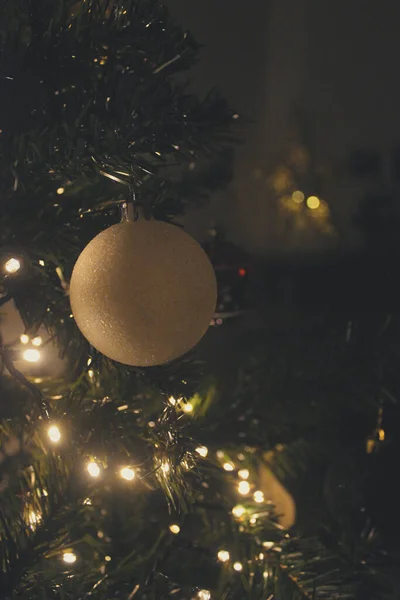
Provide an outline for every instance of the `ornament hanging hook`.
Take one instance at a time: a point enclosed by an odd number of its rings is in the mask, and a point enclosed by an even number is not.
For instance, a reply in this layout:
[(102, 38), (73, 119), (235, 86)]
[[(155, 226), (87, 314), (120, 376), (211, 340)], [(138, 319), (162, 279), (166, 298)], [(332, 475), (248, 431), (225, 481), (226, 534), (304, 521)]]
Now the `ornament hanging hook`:
[(132, 172), (129, 185), (129, 199), (122, 204), (122, 221), (129, 222), (136, 222), (139, 218), (139, 209), (136, 198), (135, 185), (133, 174)]

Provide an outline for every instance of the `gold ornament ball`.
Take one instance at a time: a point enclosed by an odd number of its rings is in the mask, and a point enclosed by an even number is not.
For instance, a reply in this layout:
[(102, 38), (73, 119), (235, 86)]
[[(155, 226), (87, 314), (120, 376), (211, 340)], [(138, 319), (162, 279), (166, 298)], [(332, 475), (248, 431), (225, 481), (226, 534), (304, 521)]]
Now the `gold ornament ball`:
[(100, 352), (111, 359), (132, 366), (148, 366), (161, 365), (181, 356), (195, 346), (207, 330), (215, 309), (217, 288), (214, 270), (206, 254), (198, 243), (178, 227), (160, 221), (140, 219), (135, 222), (124, 222), (110, 227), (99, 234), (86, 246), (75, 264), (70, 285), (70, 298), (73, 316), (84, 337)]

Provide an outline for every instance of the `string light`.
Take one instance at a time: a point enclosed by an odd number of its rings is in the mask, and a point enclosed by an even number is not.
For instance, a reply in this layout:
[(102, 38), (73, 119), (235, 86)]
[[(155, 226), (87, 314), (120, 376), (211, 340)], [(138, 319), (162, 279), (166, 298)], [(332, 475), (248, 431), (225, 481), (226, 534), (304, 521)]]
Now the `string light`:
[(263, 560), (264, 559), (264, 555), (261, 551), (258, 556), (259, 560)]
[(64, 187), (59, 187), (56, 192), (58, 195), (62, 195), (64, 193), (65, 189)]
[(183, 404), (183, 411), (187, 413), (189, 413), (193, 412), (193, 406), (190, 402)]
[(232, 509), (232, 513), (236, 518), (240, 518), (246, 511), (246, 509), (241, 505), (237, 505)]
[(107, 555), (106, 557), (105, 555), (105, 560), (106, 562), (110, 562), (112, 560), (111, 556)]
[(175, 406), (177, 401), (176, 400), (173, 396), (170, 396), (168, 399), (168, 401), (171, 406)]
[(253, 497), (255, 502), (260, 503), (264, 502), (264, 493), (261, 491), (259, 490), (255, 492), (254, 493)]
[(45, 265), (45, 263), (42, 259), (38, 261), (40, 266), (44, 267)]
[(161, 469), (165, 475), (166, 474), (169, 473), (170, 469), (170, 464), (166, 461), (164, 461), (161, 465)]
[(292, 198), (293, 202), (294, 202), (297, 204), (301, 204), (304, 200), (304, 193), (298, 190), (294, 192), (293, 191)]
[(238, 471), (238, 475), (240, 479), (246, 480), (249, 478), (249, 474), (250, 474), (248, 469), (241, 469)]
[(30, 525), (32, 529), (39, 523), (41, 519), (41, 515), (32, 510), (33, 511), (30, 511), (28, 518), (29, 525)]
[(234, 466), (232, 463), (228, 462), (227, 462), (223, 464), (223, 468), (224, 470), (229, 472), (233, 471), (235, 467)]
[(200, 456), (204, 458), (207, 457), (208, 453), (208, 448), (205, 446), (201, 446), (197, 448), (195, 450)]
[(94, 461), (90, 461), (87, 465), (87, 467), (86, 467), (89, 474), (93, 477), (98, 477), (100, 474), (100, 469), (99, 465), (95, 462)]
[(47, 432), (48, 434), (49, 439), (54, 443), (58, 443), (60, 441), (61, 437), (61, 433), (59, 429), (56, 425), (53, 425), (49, 427)]
[(199, 590), (198, 595), (197, 593), (198, 599), (199, 600), (210, 600), (211, 598), (211, 594), (209, 590), (202, 589), (204, 590)]
[(69, 564), (72, 564), (76, 562), (77, 558), (77, 557), (73, 552), (67, 551), (69, 552), (64, 552), (63, 557), (63, 561)]
[(24, 360), (31, 363), (35, 363), (39, 361), (40, 359), (40, 353), (38, 350), (34, 349), (28, 349), (24, 351), (23, 356)]
[(226, 550), (220, 550), (217, 555), (218, 559), (222, 562), (226, 562), (229, 561), (230, 557), (230, 553)]
[(5, 264), (5, 269), (8, 273), (13, 274), (17, 272), (21, 267), (21, 264), (19, 260), (15, 258), (10, 258)]
[(309, 208), (313, 210), (317, 209), (320, 205), (320, 201), (318, 197), (315, 196), (311, 196), (307, 199), (306, 203), (308, 207)]
[(93, 379), (94, 375), (94, 371), (91, 369), (88, 370), (88, 375), (90, 379)]
[(85, 505), (92, 505), (92, 501), (89, 497), (87, 498), (83, 501), (84, 506)]
[(241, 572), (243, 569), (243, 565), (239, 562), (235, 562), (233, 566), (234, 570), (238, 572)]
[(264, 541), (262, 544), (262, 546), (268, 550), (272, 549), (273, 545), (274, 547), (274, 542), (270, 541)]
[(132, 481), (135, 477), (135, 472), (132, 468), (128, 467), (124, 467), (120, 470), (120, 474), (122, 478), (128, 481)]
[(32, 341), (32, 344), (37, 347), (41, 345), (42, 345), (42, 338), (40, 336), (36, 336)]
[(20, 336), (20, 340), (22, 344), (28, 344), (29, 342), (29, 336), (25, 334), (23, 334)]
[(238, 492), (242, 495), (247, 495), (250, 491), (250, 484), (246, 481), (240, 481), (238, 485)]
[(179, 534), (180, 530), (180, 529), (179, 525), (175, 524), (171, 524), (169, 527), (170, 531), (174, 534), (176, 535)]

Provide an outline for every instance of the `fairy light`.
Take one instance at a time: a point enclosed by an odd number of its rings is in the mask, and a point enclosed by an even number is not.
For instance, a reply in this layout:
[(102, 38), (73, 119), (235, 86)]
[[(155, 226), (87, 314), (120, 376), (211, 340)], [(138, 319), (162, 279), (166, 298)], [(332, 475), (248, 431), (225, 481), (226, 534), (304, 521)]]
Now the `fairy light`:
[(104, 557), (104, 558), (106, 562), (110, 562), (112, 560), (111, 556), (108, 555)]
[(122, 478), (128, 481), (132, 481), (135, 477), (135, 472), (132, 468), (125, 466), (127, 467), (123, 467), (120, 471), (120, 474)]
[(262, 544), (263, 547), (268, 550), (272, 549), (274, 545), (274, 542), (272, 541), (264, 541)]
[(175, 406), (177, 402), (175, 398), (172, 396), (171, 395), (168, 399), (168, 401), (171, 406)]
[(240, 518), (246, 511), (246, 509), (241, 505), (237, 505), (232, 509), (232, 513), (236, 518)]
[(195, 450), (200, 456), (204, 458), (207, 457), (208, 453), (208, 448), (205, 446), (201, 446), (197, 448)]
[(220, 560), (221, 562), (225, 562), (229, 561), (230, 557), (230, 553), (226, 550), (220, 550), (217, 555), (219, 561)]
[(161, 465), (161, 470), (162, 470), (164, 474), (168, 474), (170, 470), (170, 465), (168, 461), (164, 461)]
[(43, 267), (45, 266), (45, 263), (42, 259), (38, 261), (39, 265)]
[(68, 552), (64, 552), (63, 556), (63, 560), (65, 563), (72, 564), (76, 562), (77, 558), (77, 557), (73, 552), (69, 551)]
[(263, 560), (264, 558), (264, 553), (260, 552), (258, 556), (259, 561), (260, 560)]
[(94, 377), (94, 371), (91, 369), (88, 370), (88, 375), (90, 379), (93, 379)]
[(29, 525), (30, 525), (32, 529), (39, 523), (41, 519), (41, 515), (32, 510), (33, 511), (30, 511), (28, 518)]
[(194, 409), (192, 404), (189, 402), (188, 402), (183, 405), (183, 411), (188, 414), (193, 412)]
[(241, 572), (243, 569), (243, 564), (237, 561), (233, 565), (233, 569), (238, 572)]
[(227, 462), (223, 464), (223, 469), (226, 471), (231, 472), (233, 471), (235, 467), (234, 466), (231, 462)]
[(60, 441), (61, 437), (61, 433), (59, 429), (56, 425), (53, 425), (49, 427), (47, 432), (49, 437), (50, 441), (54, 443), (58, 443)]
[(23, 354), (23, 358), (26, 362), (35, 363), (39, 361), (40, 359), (40, 352), (36, 349), (31, 348), (26, 350), (25, 350)]
[(258, 490), (256, 492), (255, 490), (253, 497), (255, 502), (260, 503), (264, 502), (264, 494), (262, 491)]
[(95, 462), (94, 461), (90, 461), (87, 465), (87, 470), (90, 476), (94, 477), (98, 477), (100, 474), (100, 469), (99, 465)]
[(294, 202), (297, 204), (301, 204), (304, 200), (305, 197), (303, 192), (302, 192), (298, 190), (294, 192), (293, 191), (292, 198), (293, 202)]
[(197, 593), (198, 600), (210, 600), (211, 598), (211, 594), (209, 590), (208, 590), (202, 589), (204, 590), (199, 590), (198, 595)]
[(250, 474), (248, 469), (240, 469), (238, 472), (238, 474), (239, 478), (243, 480), (247, 480), (248, 479)]
[(37, 347), (42, 345), (43, 341), (41, 337), (42, 336), (36, 336), (36, 337), (32, 339), (32, 344)]
[(179, 525), (175, 524), (171, 524), (169, 527), (170, 531), (174, 534), (176, 535), (179, 534), (180, 530), (180, 529)]
[(88, 505), (88, 506), (92, 505), (92, 500), (88, 497), (83, 501), (83, 505)]
[(240, 481), (238, 485), (238, 492), (242, 495), (247, 495), (250, 491), (250, 484), (246, 481)]
[(14, 274), (21, 268), (21, 264), (19, 260), (15, 258), (10, 258), (5, 264), (5, 269), (8, 273), (13, 274)]
[(65, 188), (63, 187), (59, 187), (56, 191), (56, 192), (58, 195), (62, 195), (65, 191)]
[(306, 201), (307, 207), (313, 210), (317, 209), (320, 205), (320, 201), (318, 197), (314, 196), (310, 196)]
[(20, 336), (20, 340), (22, 344), (28, 344), (29, 342), (29, 336), (25, 334), (23, 334)]

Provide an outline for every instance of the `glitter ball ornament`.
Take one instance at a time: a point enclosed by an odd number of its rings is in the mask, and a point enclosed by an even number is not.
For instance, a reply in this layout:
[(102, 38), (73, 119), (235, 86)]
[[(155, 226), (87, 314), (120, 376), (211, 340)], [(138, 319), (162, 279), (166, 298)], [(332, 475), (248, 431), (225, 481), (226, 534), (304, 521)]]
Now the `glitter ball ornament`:
[(180, 228), (160, 221), (140, 219), (135, 222), (124, 222), (113, 226), (100, 233), (85, 248), (75, 264), (70, 285), (70, 298), (73, 315), (80, 330), (87, 340), (99, 351), (113, 360), (132, 366), (150, 366), (164, 364), (184, 354), (198, 342), (207, 330), (215, 309), (217, 288), (215, 276), (211, 263), (200, 245)]

